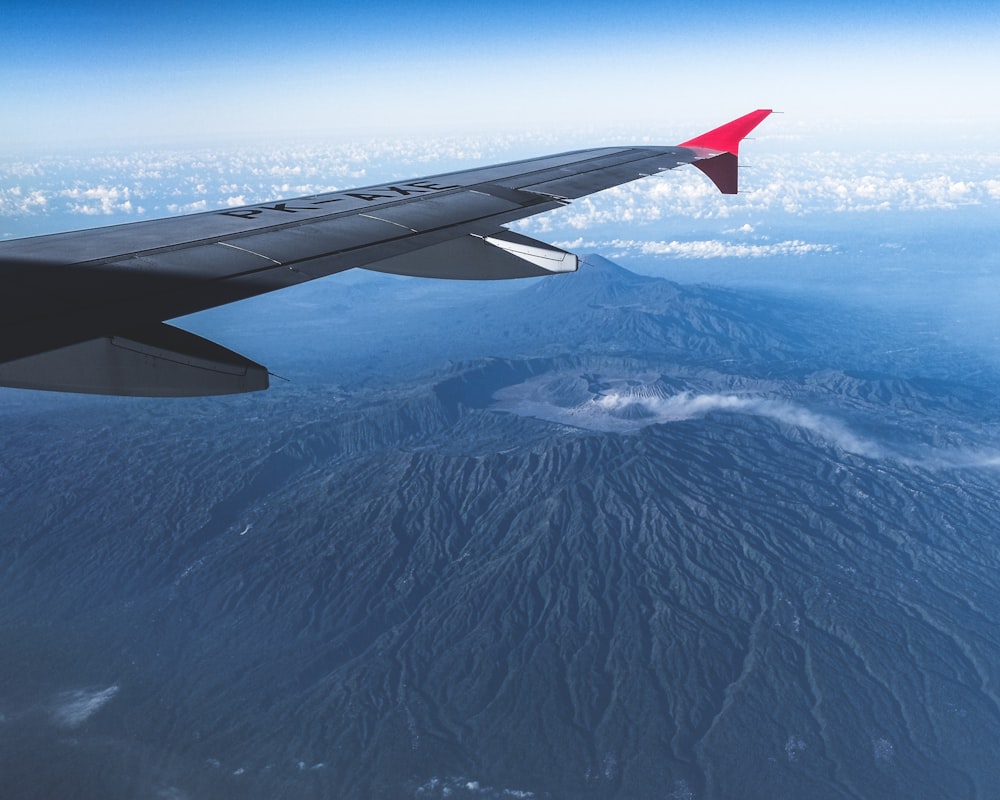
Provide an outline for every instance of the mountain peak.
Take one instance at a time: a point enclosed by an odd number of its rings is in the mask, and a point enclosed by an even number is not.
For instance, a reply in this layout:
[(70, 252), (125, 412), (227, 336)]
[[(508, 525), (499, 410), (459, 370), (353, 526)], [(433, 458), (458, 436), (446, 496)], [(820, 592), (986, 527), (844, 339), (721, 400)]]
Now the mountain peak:
[(610, 281), (635, 284), (658, 280), (656, 278), (640, 275), (627, 269), (596, 253), (588, 253), (580, 256), (581, 265), (579, 272), (586, 275), (599, 276), (605, 283)]

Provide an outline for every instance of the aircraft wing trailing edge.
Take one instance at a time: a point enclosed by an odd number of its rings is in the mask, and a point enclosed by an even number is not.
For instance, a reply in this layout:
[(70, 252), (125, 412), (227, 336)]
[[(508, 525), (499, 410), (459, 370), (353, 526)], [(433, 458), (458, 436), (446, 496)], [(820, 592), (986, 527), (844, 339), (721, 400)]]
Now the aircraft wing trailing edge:
[(739, 144), (771, 111), (758, 110), (676, 146), (645, 146), (590, 149), (362, 188), (243, 207), (0, 242), (0, 278), (6, 288), (0, 300), (0, 386), (133, 396), (198, 396), (253, 391), (268, 388), (268, 370), (244, 357), (164, 321), (354, 268), (425, 277), (457, 279), (500, 279), (542, 276), (577, 270), (577, 256), (505, 228), (510, 222), (567, 205), (580, 197), (689, 163), (704, 172), (723, 193), (736, 193)]

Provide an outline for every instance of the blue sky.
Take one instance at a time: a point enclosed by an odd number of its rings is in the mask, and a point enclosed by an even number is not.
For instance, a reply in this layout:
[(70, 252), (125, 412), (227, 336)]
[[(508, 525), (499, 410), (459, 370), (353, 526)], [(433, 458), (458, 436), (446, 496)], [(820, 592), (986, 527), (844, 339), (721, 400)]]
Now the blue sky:
[(762, 105), (786, 111), (785, 129), (845, 137), (972, 138), (989, 142), (1000, 132), (1000, 112), (992, 101), (992, 77), (1000, 73), (1000, 15), (994, 3), (963, 0), (953, 3), (742, 4), (730, 2), (669, 7), (654, 2), (420, 3), (275, 2), (34, 4), (4, 3), (4, 64), (0, 69), (0, 140), (9, 148), (129, 142), (135, 145), (173, 138), (360, 133), (440, 134), (453, 131), (610, 129), (702, 128)]

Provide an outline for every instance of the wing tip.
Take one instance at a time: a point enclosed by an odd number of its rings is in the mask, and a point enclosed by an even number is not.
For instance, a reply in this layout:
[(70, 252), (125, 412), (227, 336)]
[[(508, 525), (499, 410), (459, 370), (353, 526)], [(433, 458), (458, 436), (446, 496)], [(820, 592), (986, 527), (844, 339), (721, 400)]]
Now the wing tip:
[(692, 147), (701, 147), (738, 156), (739, 145), (742, 140), (768, 116), (774, 112), (770, 109), (758, 109), (684, 142), (679, 146)]
[(715, 152), (705, 154), (691, 163), (711, 179), (722, 194), (738, 194), (738, 155), (740, 142), (768, 116), (774, 112), (770, 109), (758, 109), (680, 144), (684, 147), (696, 147)]

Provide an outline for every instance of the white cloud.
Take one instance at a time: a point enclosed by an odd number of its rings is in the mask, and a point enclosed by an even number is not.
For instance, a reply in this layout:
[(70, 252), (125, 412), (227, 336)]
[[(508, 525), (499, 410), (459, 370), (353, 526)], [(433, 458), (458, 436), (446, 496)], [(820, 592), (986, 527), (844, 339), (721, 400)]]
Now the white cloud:
[(47, 209), (49, 200), (45, 192), (40, 189), (23, 190), (19, 184), (9, 187), (0, 187), (0, 216), (18, 216), (42, 213)]
[(204, 199), (184, 204), (167, 204), (167, 210), (174, 214), (193, 213), (204, 211), (208, 209), (208, 202)]
[(788, 426), (806, 430), (848, 452), (872, 458), (882, 457), (885, 453), (881, 446), (855, 434), (843, 423), (829, 416), (816, 413), (785, 401), (728, 394), (698, 394), (684, 392), (668, 397), (639, 397), (629, 394), (608, 393), (591, 401), (601, 410), (609, 413), (620, 412), (630, 406), (640, 406), (648, 415), (646, 423), (675, 421), (699, 417), (711, 412), (720, 411), (742, 413), (767, 418)]
[(60, 191), (61, 196), (68, 198), (70, 202), (67, 209), (70, 213), (88, 215), (132, 214), (133, 209), (130, 197), (132, 191), (126, 186), (109, 186), (100, 185), (95, 187), (85, 188), (78, 186)]
[(51, 718), (57, 725), (67, 728), (74, 728), (78, 727), (110, 701), (117, 693), (119, 688), (116, 684), (103, 689), (83, 689), (66, 692), (59, 695), (54, 699), (51, 708)]
[(735, 258), (758, 258), (780, 256), (797, 256), (809, 254), (836, 252), (833, 245), (792, 240), (766, 244), (752, 244), (728, 242), (717, 240), (679, 241), (651, 241), (618, 239), (606, 240), (585, 240), (581, 237), (574, 240), (557, 242), (556, 246), (575, 251), (586, 250), (596, 250), (615, 258), (634, 254), (690, 259)]

